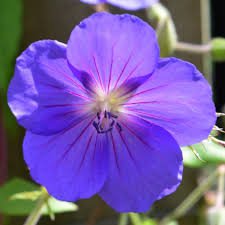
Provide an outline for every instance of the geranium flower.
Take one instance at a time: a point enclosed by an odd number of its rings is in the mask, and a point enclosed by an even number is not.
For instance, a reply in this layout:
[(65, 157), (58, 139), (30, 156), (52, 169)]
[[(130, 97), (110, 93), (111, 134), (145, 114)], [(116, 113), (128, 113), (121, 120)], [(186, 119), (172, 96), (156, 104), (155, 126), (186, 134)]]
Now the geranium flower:
[(9, 106), (19, 122), (27, 131), (23, 146), (25, 160), (35, 181), (46, 187), (49, 193), (59, 199), (69, 201), (88, 198), (96, 194), (100, 195), (109, 205), (118, 211), (123, 212), (135, 211), (140, 212), (148, 210), (153, 202), (175, 191), (181, 181), (182, 175), (182, 155), (179, 145), (189, 145), (200, 141), (208, 136), (214, 124), (216, 116), (210, 88), (207, 82), (198, 70), (190, 63), (174, 58), (160, 59), (158, 46), (155, 33), (149, 25), (137, 17), (129, 15), (114, 15), (107, 13), (96, 13), (83, 21), (73, 30), (67, 45), (57, 41), (47, 40), (39, 41), (30, 45), (17, 59), (15, 73), (10, 85), (8, 95)]
[(111, 4), (118, 7), (128, 10), (138, 10), (140, 9), (149, 7), (155, 3), (159, 1), (160, 0), (81, 0), (82, 2), (90, 4), (95, 4), (106, 3)]

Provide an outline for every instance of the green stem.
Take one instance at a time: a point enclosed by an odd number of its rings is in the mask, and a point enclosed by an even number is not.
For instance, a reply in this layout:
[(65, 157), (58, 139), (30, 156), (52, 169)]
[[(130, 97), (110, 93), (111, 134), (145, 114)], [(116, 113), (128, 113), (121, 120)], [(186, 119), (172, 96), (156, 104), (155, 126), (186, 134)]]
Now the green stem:
[(195, 203), (199, 200), (206, 190), (208, 190), (218, 176), (219, 172), (220, 171), (216, 170), (208, 177), (192, 192), (189, 195), (172, 213), (167, 216), (161, 221), (160, 225), (165, 225), (172, 220), (177, 219), (184, 215)]
[(135, 213), (129, 213), (129, 216), (133, 225), (141, 225), (142, 223), (141, 219), (139, 214)]
[(225, 183), (225, 165), (220, 165), (218, 168), (219, 173), (218, 180), (218, 185), (217, 200), (216, 205), (218, 208), (222, 208), (224, 205), (224, 199)]
[(108, 12), (109, 12), (109, 9), (107, 5), (108, 4), (102, 3), (98, 4), (97, 3), (94, 7), (94, 10), (97, 12), (105, 12), (103, 11)]
[(42, 210), (44, 205), (45, 205), (47, 200), (48, 200), (49, 196), (47, 192), (44, 189), (42, 193), (42, 194), (39, 198), (35, 207), (26, 220), (24, 224), (25, 225), (36, 225), (38, 222), (42, 214)]
[[(201, 16), (201, 28), (202, 44), (206, 44), (210, 42), (208, 41), (211, 41), (211, 13), (210, 6), (211, 8), (210, 0), (200, 0)], [(209, 82), (211, 85), (212, 83), (212, 66), (213, 68), (212, 62), (212, 58), (210, 52), (203, 55), (203, 71), (204, 75)]]
[(181, 42), (177, 42), (175, 49), (175, 51), (179, 51), (184, 52), (195, 54), (204, 54), (209, 53), (211, 49), (211, 45), (209, 44), (199, 45), (201, 44), (194, 44)]
[(125, 214), (120, 214), (119, 221), (118, 225), (127, 225), (128, 223), (128, 214), (127, 214), (123, 213)]

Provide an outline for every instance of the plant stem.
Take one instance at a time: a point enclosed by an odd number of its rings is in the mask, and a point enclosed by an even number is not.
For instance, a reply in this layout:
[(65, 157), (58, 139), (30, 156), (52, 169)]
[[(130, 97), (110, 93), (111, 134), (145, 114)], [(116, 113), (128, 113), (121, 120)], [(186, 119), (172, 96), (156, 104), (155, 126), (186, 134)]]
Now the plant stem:
[(97, 3), (94, 7), (94, 10), (97, 12), (105, 12), (103, 11), (108, 12), (109, 12), (109, 9), (107, 5), (108, 4), (102, 3), (98, 4)]
[[(211, 39), (211, 13), (210, 6), (211, 8), (210, 0), (200, 0), (201, 18), (201, 28), (202, 44), (204, 44), (209, 43), (209, 42)], [(204, 75), (211, 85), (212, 83), (212, 71), (213, 67), (212, 62), (212, 58), (210, 52), (204, 54), (202, 59), (203, 67), (203, 71)]]
[(43, 189), (42, 194), (39, 198), (35, 207), (26, 220), (24, 224), (25, 225), (36, 225), (38, 222), (42, 214), (42, 210), (44, 205), (45, 205), (47, 200), (48, 200), (49, 196), (47, 192), (44, 190)]
[(208, 177), (192, 192), (189, 195), (172, 213), (167, 216), (161, 221), (160, 225), (165, 225), (172, 220), (177, 219), (184, 215), (195, 203), (199, 200), (206, 190), (208, 190), (218, 176), (219, 172), (219, 170), (216, 170)]
[[(7, 155), (6, 138), (5, 129), (3, 121), (4, 121), (2, 109), (3, 109), (2, 104), (0, 104), (0, 162), (1, 160), (0, 167), (0, 185), (3, 185), (7, 177), (8, 164), (7, 163)], [(0, 214), (0, 225), (3, 225), (4, 220), (3, 219), (3, 215)], [(2, 96), (0, 96), (0, 99), (2, 99)]]
[(177, 42), (175, 49), (175, 51), (188, 52), (188, 53), (197, 54), (202, 54), (209, 53), (211, 49), (211, 45), (209, 44), (203, 44), (205, 45), (198, 44), (194, 44), (181, 42)]
[(224, 205), (224, 196), (225, 192), (224, 194), (225, 188), (225, 164), (221, 165), (218, 168), (219, 175), (218, 176), (218, 185), (217, 200), (216, 205), (218, 208), (222, 208)]
[(120, 214), (119, 221), (118, 225), (127, 225), (128, 223), (128, 214), (127, 214), (123, 213), (125, 214)]
[(130, 213), (128, 214), (130, 218), (133, 225), (141, 225), (142, 223), (141, 219), (139, 214), (135, 213)]

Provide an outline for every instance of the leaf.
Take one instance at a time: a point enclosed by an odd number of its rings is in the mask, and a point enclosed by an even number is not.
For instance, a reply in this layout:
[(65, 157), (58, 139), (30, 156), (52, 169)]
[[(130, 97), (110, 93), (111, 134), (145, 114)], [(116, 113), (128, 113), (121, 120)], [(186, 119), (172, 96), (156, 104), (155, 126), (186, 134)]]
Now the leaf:
[(0, 93), (1, 109), (3, 114), (4, 120), (4, 125), (10, 137), (18, 135), (18, 126), (16, 126), (15, 120), (8, 108), (6, 94), (9, 81), (12, 76), (16, 56), (19, 49), (22, 31), (22, 24), (23, 4), (23, 0), (0, 0)]
[(142, 224), (143, 225), (157, 225), (157, 222), (155, 220), (147, 218), (147, 220), (146, 218)]
[(26, 192), (17, 193), (11, 196), (10, 199), (11, 200), (29, 200), (33, 201), (37, 200), (40, 196), (41, 194), (41, 190), (36, 191)]
[(212, 207), (208, 209), (206, 215), (207, 221), (208, 223), (206, 224), (211, 225), (224, 225), (225, 223), (225, 207), (219, 207), (216, 206)]
[(179, 225), (177, 221), (170, 221), (170, 222), (165, 225)]
[(156, 3), (151, 7), (147, 10), (147, 15), (150, 21), (155, 21), (157, 24), (156, 33), (157, 31), (158, 40), (160, 48), (160, 56), (162, 57), (166, 57), (170, 55), (174, 52), (177, 42), (177, 35), (176, 28), (170, 13), (166, 7), (160, 3)]
[(0, 212), (4, 214), (13, 215), (25, 215), (29, 214), (34, 207), (35, 205), (35, 201), (25, 200), (26, 199), (20, 200), (13, 200), (11, 199), (15, 194), (23, 192), (28, 192), (40, 190), (40, 187), (30, 182), (17, 178), (15, 178), (8, 182), (4, 185), (0, 187)]
[(225, 61), (225, 38), (219, 37), (217, 38), (212, 39), (211, 44), (211, 49), (212, 59), (216, 62), (221, 62)]
[(20, 0), (1, 0), (0, 3), (0, 35), (1, 39), (0, 44), (0, 69), (1, 67), (0, 74), (0, 89), (2, 89), (6, 90), (7, 85), (10, 78), (10, 76), (13, 70), (12, 68), (14, 59), (18, 50), (19, 46), (20, 39), (22, 31), (22, 1)]
[[(78, 210), (78, 206), (73, 203), (68, 202), (60, 201), (52, 197), (50, 197), (48, 201), (48, 202), (50, 209), (51, 212), (57, 214), (57, 213), (70, 212), (76, 211)], [(46, 205), (43, 209), (43, 213), (46, 215), (49, 215), (49, 210), (47, 204)]]
[[(182, 150), (184, 161), (184, 165), (188, 167), (198, 168), (199, 167), (203, 167), (212, 164), (220, 164), (225, 163), (225, 149), (222, 145), (218, 144), (213, 141), (209, 139), (203, 141), (202, 142), (191, 146), (183, 147)], [(193, 153), (193, 148), (198, 155), (198, 157)], [(199, 156), (203, 160), (199, 160), (198, 158)]]
[[(28, 215), (34, 208), (41, 194), (41, 187), (30, 182), (18, 178), (14, 178), (1, 187), (0, 188), (0, 212), (4, 214), (16, 216)], [(43, 214), (52, 216), (53, 215), (59, 213), (76, 211), (78, 208), (76, 204), (61, 201), (57, 200), (52, 197), (50, 197), (43, 208)]]

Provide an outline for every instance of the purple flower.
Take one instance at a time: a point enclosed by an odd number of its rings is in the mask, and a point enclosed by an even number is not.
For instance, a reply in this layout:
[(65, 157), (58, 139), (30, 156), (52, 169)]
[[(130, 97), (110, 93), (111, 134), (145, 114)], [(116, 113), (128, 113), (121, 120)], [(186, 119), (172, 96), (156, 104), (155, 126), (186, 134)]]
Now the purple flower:
[(182, 174), (182, 155), (179, 145), (189, 145), (200, 141), (208, 136), (214, 124), (216, 116), (210, 88), (207, 82), (198, 70), (190, 63), (174, 58), (160, 59), (158, 46), (155, 33), (149, 25), (137, 17), (129, 15), (112, 15), (108, 13), (97, 13), (82, 21), (73, 31), (67, 45), (56, 41), (49, 40), (39, 41), (32, 44), (17, 58), (15, 73), (10, 85), (8, 95), (9, 106), (21, 125), (27, 129), (23, 147), (25, 160), (35, 181), (46, 187), (50, 194), (59, 199), (69, 201), (88, 198), (96, 194), (100, 195), (109, 205), (118, 211), (123, 212), (135, 211), (140, 212), (148, 210), (153, 202), (175, 191), (181, 182)]
[(155, 3), (159, 1), (160, 0), (80, 0), (85, 3), (92, 4), (108, 3), (124, 9), (129, 10), (136, 10), (149, 7)]

